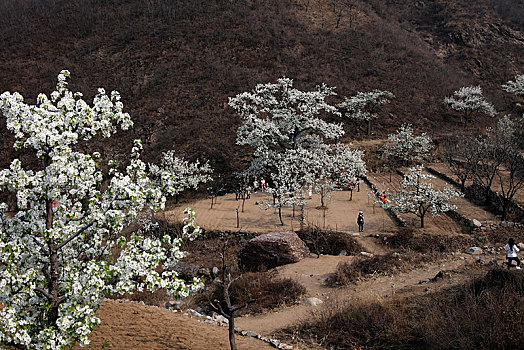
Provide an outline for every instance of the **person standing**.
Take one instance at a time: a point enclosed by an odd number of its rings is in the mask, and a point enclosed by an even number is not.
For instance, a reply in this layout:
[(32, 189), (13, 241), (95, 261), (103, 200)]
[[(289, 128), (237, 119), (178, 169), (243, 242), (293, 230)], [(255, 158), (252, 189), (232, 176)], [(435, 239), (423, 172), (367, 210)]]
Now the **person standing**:
[(515, 260), (517, 264), (515, 268), (521, 270), (520, 265), (520, 261), (517, 255), (518, 251), (519, 253), (519, 249), (515, 244), (514, 238), (510, 238), (504, 248), (506, 252), (508, 269), (512, 266), (512, 261)]
[(364, 226), (364, 216), (362, 211), (360, 211), (358, 215), (357, 221), (359, 232), (363, 232)]

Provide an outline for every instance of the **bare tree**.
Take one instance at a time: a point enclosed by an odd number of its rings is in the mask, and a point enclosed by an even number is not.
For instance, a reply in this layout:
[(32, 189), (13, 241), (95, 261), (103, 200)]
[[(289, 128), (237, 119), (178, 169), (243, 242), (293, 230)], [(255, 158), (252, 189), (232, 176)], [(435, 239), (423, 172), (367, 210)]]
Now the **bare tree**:
[(510, 205), (515, 195), (520, 189), (524, 188), (524, 157), (520, 150), (524, 147), (524, 140), (518, 132), (524, 127), (524, 117), (515, 122), (507, 116), (500, 119), (495, 129), (489, 129), (489, 135), (496, 150), (494, 153), (499, 159), (502, 166), (496, 169), (496, 176), (498, 177), (500, 188), (499, 195), (501, 200), (502, 212), (502, 219), (506, 220)]
[(444, 153), (445, 160), (460, 184), (460, 188), (461, 192), (464, 192), (466, 183), (468, 179), (473, 179), (475, 165), (471, 156), (471, 151), (475, 145), (475, 137), (472, 135), (461, 135), (457, 136), (453, 136), (445, 140), (444, 146), (445, 148)]
[(236, 349), (234, 320), (238, 313), (238, 311), (246, 307), (256, 300), (250, 300), (246, 303), (241, 305), (233, 305), (231, 301), (230, 291), (229, 290), (233, 282), (242, 277), (242, 274), (232, 279), (229, 267), (227, 266), (226, 249), (227, 251), (228, 240), (222, 246), (221, 253), (220, 255), (222, 264), (221, 269), (221, 277), (219, 283), (222, 290), (222, 300), (218, 300), (216, 299), (211, 302), (211, 305), (214, 309), (228, 320), (228, 324), (230, 348), (232, 350)]

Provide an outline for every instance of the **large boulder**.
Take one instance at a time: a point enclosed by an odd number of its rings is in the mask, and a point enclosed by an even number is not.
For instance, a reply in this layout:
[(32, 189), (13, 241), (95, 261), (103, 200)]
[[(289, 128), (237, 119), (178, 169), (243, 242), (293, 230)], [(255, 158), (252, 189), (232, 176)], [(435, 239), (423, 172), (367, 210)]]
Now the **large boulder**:
[(260, 235), (250, 240), (242, 247), (238, 253), (238, 262), (240, 266), (249, 271), (259, 271), (286, 264), (298, 262), (305, 257), (309, 256), (310, 251), (301, 239), (293, 232), (271, 232), (271, 233)]

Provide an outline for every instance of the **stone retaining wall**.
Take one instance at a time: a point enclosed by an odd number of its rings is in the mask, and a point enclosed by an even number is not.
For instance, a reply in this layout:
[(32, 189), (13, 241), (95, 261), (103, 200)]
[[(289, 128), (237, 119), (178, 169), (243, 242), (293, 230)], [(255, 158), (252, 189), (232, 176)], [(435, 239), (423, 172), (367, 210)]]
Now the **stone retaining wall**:
[[(396, 226), (403, 227), (407, 226), (407, 222), (398, 215), (395, 211), (390, 208), (386, 208), (388, 209), (384, 209), (390, 218), (392, 219)], [(362, 179), (371, 189), (376, 198), (379, 198), (380, 194), (380, 193), (376, 185), (369, 180), (366, 175), (362, 175), (361, 177)]]

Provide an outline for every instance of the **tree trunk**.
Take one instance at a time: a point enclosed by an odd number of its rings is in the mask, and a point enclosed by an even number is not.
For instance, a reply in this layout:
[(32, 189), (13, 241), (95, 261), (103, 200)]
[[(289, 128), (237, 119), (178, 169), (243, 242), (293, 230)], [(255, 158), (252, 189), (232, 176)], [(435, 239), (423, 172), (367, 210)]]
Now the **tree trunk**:
[(490, 188), (488, 187), (486, 187), (485, 196), (485, 200), (484, 202), (485, 206), (489, 206), (491, 204), (490, 195)]
[(280, 205), (278, 209), (279, 213), (279, 218), (282, 226), (284, 226), (284, 224), (282, 218), (282, 213)]
[(324, 200), (325, 194), (323, 190), (320, 191), (321, 203), (321, 207), (324, 208), (325, 206)]
[(230, 349), (232, 350), (236, 350), (235, 334), (234, 318), (235, 317), (231, 316), (227, 318), (229, 322), (228, 326), (229, 336)]
[(424, 216), (426, 215), (422, 215), (420, 216), (421, 228), (424, 228)]
[(349, 201), (352, 201), (353, 191), (353, 189), (350, 189), (350, 197)]
[(463, 194), (465, 190), (465, 186), (466, 178), (463, 178), (461, 181), (461, 185), (460, 189), (461, 187), (461, 191)]

